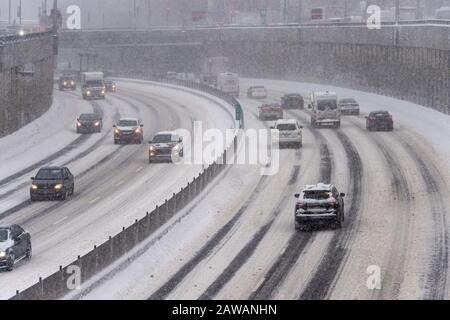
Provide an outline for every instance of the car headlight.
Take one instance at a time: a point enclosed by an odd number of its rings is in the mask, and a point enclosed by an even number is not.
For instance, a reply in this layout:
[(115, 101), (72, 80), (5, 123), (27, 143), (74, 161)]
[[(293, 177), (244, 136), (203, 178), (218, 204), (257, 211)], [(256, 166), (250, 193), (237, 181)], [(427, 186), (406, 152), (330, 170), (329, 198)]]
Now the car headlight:
[(71, 81), (71, 85), (74, 85), (74, 81)]
[(91, 92), (89, 90), (85, 93), (88, 95), (91, 95)]
[(80, 127), (81, 127), (82, 124), (79, 122), (77, 122), (77, 126)]
[(53, 187), (55, 188), (53, 189), (58, 190), (62, 189), (63, 185), (62, 184), (58, 184)]
[(151, 145), (149, 148), (150, 151), (154, 151), (155, 150), (155, 146)]
[(65, 87), (67, 84), (67, 82), (64, 81), (63, 84)]
[(38, 186), (36, 184), (32, 184), (31, 188), (34, 190), (38, 189)]
[(180, 147), (178, 144), (174, 146), (173, 149), (173, 150), (177, 151), (181, 148)]
[(136, 128), (135, 131), (135, 133), (140, 133), (140, 129), (138, 128)]
[(100, 122), (96, 122), (95, 125), (95, 126), (99, 126), (100, 124)]
[(3, 251), (1, 252), (0, 253), (0, 258), (4, 258), (8, 255), (7, 254), (5, 251)]
[(105, 90), (102, 90), (101, 93), (102, 94), (104, 95), (105, 94)]
[(118, 129), (116, 129), (114, 130), (115, 134), (119, 134), (120, 132), (120, 130)]

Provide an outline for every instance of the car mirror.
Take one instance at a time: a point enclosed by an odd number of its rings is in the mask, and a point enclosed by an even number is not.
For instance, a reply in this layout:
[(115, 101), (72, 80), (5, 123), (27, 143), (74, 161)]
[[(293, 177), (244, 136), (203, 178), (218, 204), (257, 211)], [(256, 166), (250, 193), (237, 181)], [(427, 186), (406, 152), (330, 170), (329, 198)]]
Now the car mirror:
[(180, 144), (182, 141), (183, 143), (183, 138), (181, 136), (179, 139)]
[(148, 140), (148, 144), (152, 144), (153, 143), (151, 139), (149, 142)]
[(117, 126), (115, 124), (111, 127), (116, 128)]
[(295, 194), (294, 196), (295, 198), (299, 198), (300, 196), (300, 194)]
[(346, 194), (344, 193), (340, 193), (341, 198), (342, 197), (345, 197)]
[(141, 124), (140, 123), (140, 127), (143, 127), (145, 125)]
[(312, 105), (310, 104), (308, 104), (308, 109), (311, 109), (312, 107)]
[(303, 129), (303, 126), (301, 125), (298, 127), (301, 129)]
[(273, 126), (271, 126), (270, 129), (275, 129), (275, 127)]
[(35, 180), (35, 177), (31, 177), (31, 180)]

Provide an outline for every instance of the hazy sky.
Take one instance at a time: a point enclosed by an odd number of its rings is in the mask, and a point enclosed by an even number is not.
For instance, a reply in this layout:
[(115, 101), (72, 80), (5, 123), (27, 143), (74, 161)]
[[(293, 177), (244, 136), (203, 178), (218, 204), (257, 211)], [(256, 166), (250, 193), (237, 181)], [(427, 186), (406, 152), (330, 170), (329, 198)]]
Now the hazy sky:
[[(22, 0), (22, 16), (24, 20), (33, 20), (38, 21), (38, 8), (42, 5), (42, 0)], [(9, 0), (0, 0), (0, 20), (7, 21), (8, 19), (8, 14)], [(17, 19), (18, 22), (17, 13), (17, 7), (19, 6), (20, 0), (11, 0), (11, 10), (12, 20)], [(48, 0), (48, 7), (50, 7), (53, 1)]]

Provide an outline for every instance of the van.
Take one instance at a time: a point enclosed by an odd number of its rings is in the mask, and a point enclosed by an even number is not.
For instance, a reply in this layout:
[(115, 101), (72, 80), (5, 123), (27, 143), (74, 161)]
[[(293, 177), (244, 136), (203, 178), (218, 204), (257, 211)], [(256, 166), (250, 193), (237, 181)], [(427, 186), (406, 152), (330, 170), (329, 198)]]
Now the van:
[(325, 92), (313, 92), (311, 95), (311, 101), (309, 107), (311, 110), (311, 123), (312, 127), (325, 126), (331, 126), (335, 128), (339, 128), (341, 123), (341, 112), (338, 106), (338, 98), (336, 93), (327, 91)]

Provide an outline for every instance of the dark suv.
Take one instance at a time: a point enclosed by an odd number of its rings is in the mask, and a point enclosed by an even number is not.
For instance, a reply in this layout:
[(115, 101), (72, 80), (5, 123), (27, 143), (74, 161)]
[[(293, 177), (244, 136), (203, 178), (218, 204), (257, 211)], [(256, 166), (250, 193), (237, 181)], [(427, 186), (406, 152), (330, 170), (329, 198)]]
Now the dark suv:
[(30, 197), (31, 201), (50, 199), (51, 200), (55, 199), (64, 200), (69, 196), (73, 195), (74, 191), (74, 177), (67, 167), (45, 167), (40, 169), (35, 177), (32, 177), (32, 184), (30, 190)]
[(303, 97), (299, 94), (285, 94), (281, 99), (281, 107), (284, 109), (304, 109), (304, 101)]
[(329, 184), (317, 183), (319, 184), (306, 186), (301, 194), (297, 194), (294, 196), (298, 199), (295, 206), (295, 228), (298, 230), (304, 231), (312, 224), (333, 224), (337, 227), (340, 228), (344, 219), (344, 193), (339, 193), (335, 186)]
[(101, 132), (103, 124), (102, 118), (98, 114), (94, 113), (91, 113), (87, 114), (82, 114), (78, 117), (76, 127), (76, 132), (79, 133), (84, 133)]
[(16, 263), (24, 259), (30, 260), (32, 256), (31, 235), (21, 227), (17, 225), (10, 225), (12, 226), (2, 227), (0, 225), (0, 269), (5, 269), (9, 271), (13, 270)]
[(368, 114), (370, 115), (366, 117), (366, 129), (369, 131), (380, 130), (393, 131), (393, 119), (389, 112), (387, 111), (375, 111)]
[(59, 78), (58, 84), (59, 86), (59, 90), (66, 90), (64, 89), (76, 90), (76, 84), (74, 78), (70, 76), (63, 76)]

